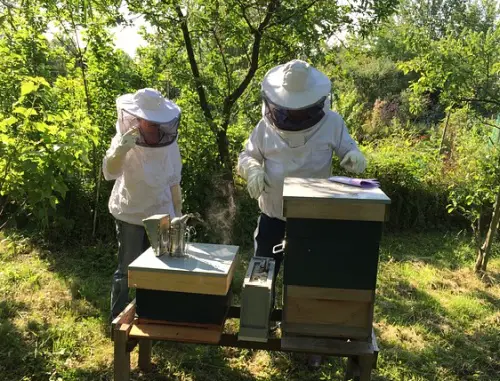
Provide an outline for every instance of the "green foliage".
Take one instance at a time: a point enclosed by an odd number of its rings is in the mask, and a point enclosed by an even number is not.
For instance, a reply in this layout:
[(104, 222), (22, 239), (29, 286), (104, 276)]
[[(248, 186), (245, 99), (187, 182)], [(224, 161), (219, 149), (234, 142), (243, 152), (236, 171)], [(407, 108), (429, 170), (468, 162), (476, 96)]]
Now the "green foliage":
[(483, 32), (477, 32), (469, 30), (465, 30), (456, 37), (450, 34), (440, 40), (420, 42), (429, 46), (429, 50), (423, 50), (413, 59), (400, 65), (405, 72), (413, 71), (419, 74), (419, 79), (412, 83), (411, 87), (416, 96), (435, 91), (440, 91), (440, 99), (446, 106), (471, 102), (480, 111), (486, 115), (490, 115), (500, 110), (500, 104), (495, 99), (499, 91), (500, 67), (500, 54), (497, 48), (500, 42), (500, 27)]
[(450, 202), (447, 208), (449, 213), (457, 213), (467, 218), (473, 230), (477, 232), (477, 238), (480, 239), (486, 228), (484, 222), (490, 217), (493, 204), (500, 185), (500, 147), (490, 144), (491, 127), (477, 122), (465, 129), (463, 124), (456, 126), (456, 122), (464, 119), (464, 110), (460, 110), (450, 122), (451, 128), (455, 127), (449, 143), (453, 145), (453, 155), (449, 158), (447, 163), (450, 176), (449, 197)]
[(72, 177), (77, 178), (83, 175), (89, 163), (89, 152), (92, 142), (97, 142), (96, 129), (92, 128), (85, 114), (73, 114), (65, 110), (51, 109), (48, 105), (57, 101), (53, 89), (42, 77), (27, 77), (21, 84), (21, 95), (18, 101), (13, 105), (12, 116), (3, 118), (0, 122), (0, 170), (4, 175), (0, 183), (0, 196), (4, 197), (3, 206), (9, 205), (11, 216), (21, 213), (32, 214), (43, 227), (47, 227), (49, 216), (65, 196), (68, 189), (66, 179)]
[[(247, 4), (238, 0), (184, 2), (180, 14), (174, 2), (142, 2), (128, 1), (129, 8), (139, 12), (155, 26), (152, 32), (143, 34), (149, 45), (140, 49), (134, 60), (114, 48), (108, 27), (122, 21), (116, 3), (106, 1), (80, 2), (29, 2), (23, 7), (1, 7), (0, 74), (1, 155), (0, 173), (7, 173), (1, 181), (1, 225), (10, 217), (50, 227), (46, 234), (62, 231), (68, 237), (88, 237), (95, 216), (98, 237), (106, 239), (114, 236), (112, 220), (106, 206), (113, 182), (104, 182), (100, 174), (102, 157), (116, 128), (116, 96), (147, 86), (157, 88), (180, 105), (183, 110), (179, 140), (184, 165), (182, 186), (185, 210), (201, 212), (207, 223), (199, 229), (198, 239), (250, 244), (258, 210), (256, 202), (248, 197), (244, 182), (234, 174), (234, 164), (246, 138), (261, 116), (259, 81), (268, 69), (291, 58), (303, 58), (325, 71), (333, 80), (334, 109), (338, 110), (370, 159), (367, 176), (379, 177), (394, 201), (389, 226), (395, 229), (474, 225), (489, 218), (496, 181), (497, 148), (484, 148), (490, 129), (473, 118), (488, 118), (497, 111), (498, 73), (498, 23), (493, 0), (477, 2), (406, 0), (401, 5), (396, 18), (387, 19), (397, 1), (364, 2), (345, 5), (324, 1), (265, 1)], [(325, 39), (346, 25), (350, 33), (343, 47), (326, 46)], [(445, 122), (445, 109), (453, 113), (441, 148), (441, 137)], [(49, 24), (58, 28), (50, 42), (44, 35)], [(465, 102), (470, 106), (461, 114), (452, 110)], [(482, 97), (483, 103), (458, 100)], [(359, 15), (357, 24), (349, 16), (349, 11)]]

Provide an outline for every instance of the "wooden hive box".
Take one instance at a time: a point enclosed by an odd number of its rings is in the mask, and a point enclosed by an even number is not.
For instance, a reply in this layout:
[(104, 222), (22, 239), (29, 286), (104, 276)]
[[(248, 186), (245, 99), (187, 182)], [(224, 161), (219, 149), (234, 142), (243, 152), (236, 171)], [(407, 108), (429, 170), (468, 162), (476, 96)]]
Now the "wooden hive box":
[(283, 193), (283, 214), (287, 218), (284, 269), (284, 311), (282, 331), (286, 334), (302, 334), (318, 336), (344, 337), (358, 339), (367, 339), (371, 335), (379, 253), (379, 246), (390, 200), (380, 188), (366, 189), (330, 182), (326, 179), (312, 179), (286, 178)]
[(140, 322), (163, 322), (179, 324), (202, 325), (221, 325), (231, 304), (231, 284), (236, 265), (238, 246), (197, 243), (189, 243), (186, 257), (172, 257), (165, 255), (156, 257), (151, 247), (129, 265), (128, 274), (129, 287), (136, 288), (136, 312)]

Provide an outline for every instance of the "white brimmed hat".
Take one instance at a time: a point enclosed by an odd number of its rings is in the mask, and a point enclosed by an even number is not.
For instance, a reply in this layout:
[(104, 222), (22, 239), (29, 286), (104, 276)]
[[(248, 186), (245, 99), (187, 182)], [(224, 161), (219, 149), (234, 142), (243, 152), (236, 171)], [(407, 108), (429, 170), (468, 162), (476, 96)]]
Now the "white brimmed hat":
[(268, 71), (264, 77), (262, 84), (262, 90), (267, 98), (272, 102), (280, 106), (292, 109), (298, 109), (306, 107), (313, 104), (322, 98), (329, 95), (331, 88), (331, 82), (328, 77), (304, 61), (296, 59), (282, 65), (277, 66)]
[(145, 88), (137, 91), (133, 94), (125, 94), (117, 98), (116, 103), (118, 110), (124, 110), (133, 115), (139, 118), (158, 123), (165, 123), (170, 121), (179, 116), (181, 110), (175, 103), (163, 97), (159, 91), (151, 88)]

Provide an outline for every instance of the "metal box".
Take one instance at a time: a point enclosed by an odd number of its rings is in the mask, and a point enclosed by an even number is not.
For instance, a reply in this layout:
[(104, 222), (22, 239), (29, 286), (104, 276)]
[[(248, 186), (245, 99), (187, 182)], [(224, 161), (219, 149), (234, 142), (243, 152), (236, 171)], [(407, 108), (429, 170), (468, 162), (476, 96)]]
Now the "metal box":
[(241, 296), (240, 319), (240, 327), (238, 336), (238, 340), (267, 342), (269, 333), (270, 317), (273, 308), (274, 292), (274, 281), (275, 263), (274, 259), (255, 256), (251, 258), (244, 281)]

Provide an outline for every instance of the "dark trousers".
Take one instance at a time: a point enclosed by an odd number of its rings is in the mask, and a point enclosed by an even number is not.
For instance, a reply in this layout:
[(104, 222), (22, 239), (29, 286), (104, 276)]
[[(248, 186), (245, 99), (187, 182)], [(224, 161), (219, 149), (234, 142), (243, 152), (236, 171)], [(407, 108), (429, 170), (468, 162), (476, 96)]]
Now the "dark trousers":
[(273, 254), (273, 247), (282, 243), (285, 237), (285, 232), (286, 222), (279, 219), (270, 217), (262, 212), (258, 219), (258, 223), (254, 235), (254, 255), (259, 256), (273, 258), (275, 261), (274, 283), (276, 284), (276, 279), (280, 269), (283, 258), (283, 253)]
[(111, 293), (111, 320), (124, 310), (129, 301), (128, 274), (128, 265), (132, 262), (141, 254), (149, 248), (150, 244), (145, 230), (143, 226), (130, 224), (116, 219), (116, 229), (118, 244), (118, 265), (113, 277)]

